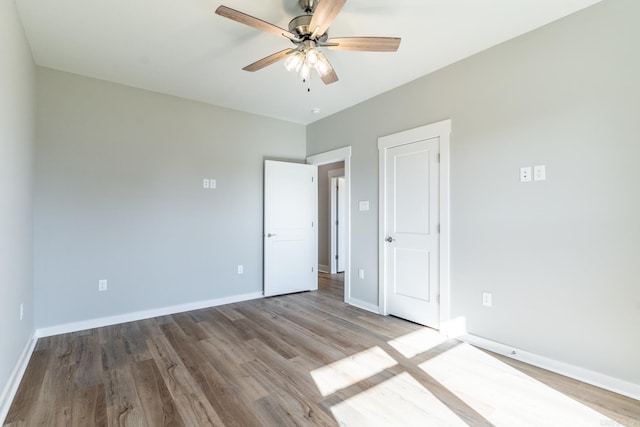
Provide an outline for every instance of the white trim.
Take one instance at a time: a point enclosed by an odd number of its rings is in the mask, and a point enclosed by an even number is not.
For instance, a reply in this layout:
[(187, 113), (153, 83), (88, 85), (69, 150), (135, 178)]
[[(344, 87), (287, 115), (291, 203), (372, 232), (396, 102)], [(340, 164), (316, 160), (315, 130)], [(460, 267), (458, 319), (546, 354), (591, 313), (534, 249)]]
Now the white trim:
[(629, 382), (597, 372), (535, 354), (484, 338), (470, 334), (466, 334), (461, 336), (455, 337), (459, 340), (474, 346), (488, 350), (493, 352), (568, 377), (638, 400), (640, 400), (640, 385)]
[(21, 381), (27, 368), (29, 361), (34, 350), (37, 340), (36, 341), (35, 333), (27, 342), (24, 349), (17, 362), (1, 395), (0, 396), (0, 425), (4, 425), (7, 416), (11, 405), (14, 399)]
[(344, 161), (345, 191), (345, 203), (348, 207), (345, 213), (346, 217), (345, 232), (345, 262), (344, 285), (344, 302), (351, 304), (350, 302), (351, 298), (351, 207), (351, 158), (352, 150), (350, 145), (345, 147), (310, 156), (306, 160), (308, 164), (312, 164), (318, 166), (337, 162)]
[(327, 273), (328, 275), (330, 270), (329, 266), (324, 265), (320, 264), (318, 266), (318, 272)]
[(37, 329), (34, 336), (38, 338), (44, 337), (96, 328), (157, 317), (217, 306), (262, 298), (263, 292), (256, 292), (246, 294), (238, 295), (216, 299), (183, 304), (148, 310), (141, 311), (106, 317), (91, 319), (83, 321), (69, 323)]
[(353, 298), (351, 298), (346, 302), (349, 304), (355, 307), (371, 312), (376, 314), (380, 314), (378, 306), (364, 301)]
[(440, 262), (439, 266), (440, 282), (439, 324), (444, 325), (450, 318), (450, 143), (451, 119), (441, 121), (383, 137), (378, 138), (379, 160), (379, 279), (379, 296), (380, 314), (387, 315), (385, 260), (385, 248), (383, 239), (385, 235), (386, 197), (384, 189), (384, 184), (386, 176), (385, 171), (387, 149), (398, 146), (412, 143), (439, 136), (440, 146), (440, 219)]

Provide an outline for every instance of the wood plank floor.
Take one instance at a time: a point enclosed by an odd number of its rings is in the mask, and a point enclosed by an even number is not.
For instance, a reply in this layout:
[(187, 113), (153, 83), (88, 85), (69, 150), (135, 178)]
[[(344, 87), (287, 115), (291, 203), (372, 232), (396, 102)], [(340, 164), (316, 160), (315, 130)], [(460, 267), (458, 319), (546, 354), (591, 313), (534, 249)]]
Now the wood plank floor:
[(39, 339), (4, 426), (280, 426), (333, 425), (356, 426), (491, 426), (640, 426), (640, 402), (450, 340), (445, 340), (432, 330), (396, 318), (378, 316), (344, 304), (341, 276), (321, 275), (319, 291), (263, 299)]

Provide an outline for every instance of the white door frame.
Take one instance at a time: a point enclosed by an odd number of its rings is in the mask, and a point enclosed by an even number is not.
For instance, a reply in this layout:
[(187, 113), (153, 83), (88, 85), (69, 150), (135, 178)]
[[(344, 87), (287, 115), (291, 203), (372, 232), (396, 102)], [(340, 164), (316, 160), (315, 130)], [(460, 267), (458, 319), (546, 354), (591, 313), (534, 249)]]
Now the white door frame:
[(385, 192), (387, 149), (436, 137), (440, 138), (440, 232), (439, 237), (440, 259), (439, 271), (440, 301), (440, 324), (441, 328), (450, 318), (450, 232), (449, 209), (449, 137), (451, 129), (451, 120), (449, 119), (402, 132), (378, 138), (379, 160), (379, 312), (384, 315), (388, 315), (387, 306), (386, 255), (386, 247), (384, 239), (387, 234), (386, 225), (386, 196)]
[(351, 282), (350, 278), (351, 266), (350, 264), (351, 254), (351, 185), (350, 181), (351, 165), (351, 146), (345, 147), (310, 156), (306, 158), (307, 163), (318, 166), (343, 161), (344, 165), (345, 189), (345, 203), (346, 207), (345, 218), (345, 261), (344, 284), (344, 302), (351, 304)]

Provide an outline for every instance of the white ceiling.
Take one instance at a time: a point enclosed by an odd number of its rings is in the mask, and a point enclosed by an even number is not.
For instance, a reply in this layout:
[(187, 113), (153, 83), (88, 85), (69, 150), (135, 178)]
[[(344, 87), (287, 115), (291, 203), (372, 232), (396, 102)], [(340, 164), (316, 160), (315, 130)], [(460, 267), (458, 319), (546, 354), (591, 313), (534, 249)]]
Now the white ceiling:
[[(39, 65), (127, 85), (299, 123), (307, 124), (351, 106), (464, 58), (593, 4), (601, 0), (348, 0), (329, 30), (330, 36), (394, 36), (403, 38), (397, 53), (373, 53), (334, 51), (325, 52), (341, 80), (327, 87), (315, 76), (309, 94), (295, 74), (289, 73), (278, 63), (254, 73), (245, 72), (241, 68), (274, 52), (293, 46), (287, 39), (259, 31), (214, 14), (214, 10), (222, 4), (288, 29), (289, 19), (301, 13), (297, 0), (16, 0), (35, 61)], [(320, 108), (320, 114), (311, 113), (313, 108)]]

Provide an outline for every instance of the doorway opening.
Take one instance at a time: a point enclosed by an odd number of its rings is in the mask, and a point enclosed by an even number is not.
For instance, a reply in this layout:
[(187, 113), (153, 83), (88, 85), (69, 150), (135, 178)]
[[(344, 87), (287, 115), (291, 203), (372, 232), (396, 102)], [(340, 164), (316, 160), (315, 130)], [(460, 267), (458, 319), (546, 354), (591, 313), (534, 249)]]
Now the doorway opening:
[(329, 225), (330, 231), (330, 274), (344, 273), (345, 267), (345, 216), (346, 212), (345, 197), (345, 180), (344, 175), (331, 178), (330, 183)]
[(344, 300), (344, 273), (340, 273), (332, 274), (320, 272), (318, 274), (318, 291), (328, 295), (337, 300)]
[(318, 169), (318, 271), (334, 274), (345, 271), (345, 201), (344, 161), (341, 161), (319, 166)]
[[(350, 286), (350, 219), (351, 215), (350, 178), (350, 172), (351, 146), (338, 149), (308, 157), (306, 163), (318, 166), (318, 271), (329, 273), (338, 271), (339, 267), (343, 267), (343, 300), (349, 304), (351, 299)], [(336, 202), (332, 208), (331, 204), (332, 194), (331, 190), (332, 179), (343, 178), (342, 185), (342, 194), (336, 187)], [(332, 221), (331, 214), (335, 208), (335, 217), (340, 215), (338, 203), (342, 199), (342, 221), (338, 218)], [(338, 227), (330, 227), (331, 223), (335, 224), (336, 220)], [(331, 233), (336, 232), (333, 240)]]

